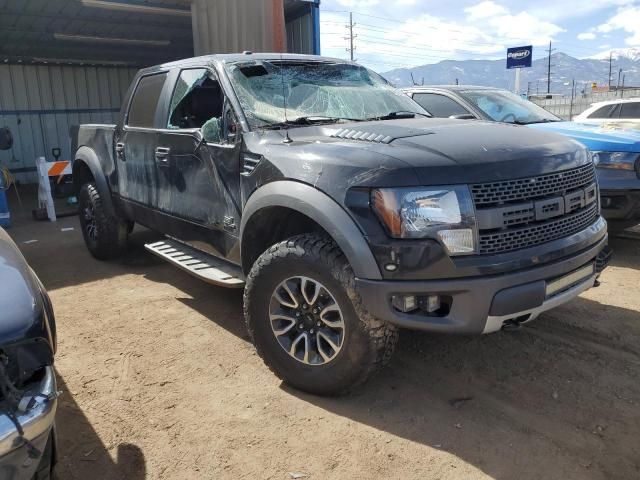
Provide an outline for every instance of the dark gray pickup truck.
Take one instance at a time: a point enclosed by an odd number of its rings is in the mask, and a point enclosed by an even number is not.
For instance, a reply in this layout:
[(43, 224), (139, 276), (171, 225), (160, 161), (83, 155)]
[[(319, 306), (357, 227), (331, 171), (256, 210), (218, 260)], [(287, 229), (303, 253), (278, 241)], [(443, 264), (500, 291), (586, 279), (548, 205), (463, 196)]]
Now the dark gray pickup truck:
[(217, 285), (245, 288), (244, 313), (248, 329), (264, 362), (280, 377), (297, 388), (319, 394), (338, 394), (360, 383), (389, 359), (397, 340), (398, 327), (448, 333), (479, 334), (517, 326), (593, 287), (608, 258), (606, 222), (601, 218), (594, 164), (585, 148), (563, 137), (517, 126), (432, 118), (417, 104), (367, 68), (348, 62), (322, 57), (246, 53), (195, 58), (142, 70), (135, 78), (116, 125), (82, 125), (77, 132), (73, 175), (79, 198), (81, 223), (88, 248), (100, 260), (121, 255), (135, 221), (165, 236), (147, 249), (194, 275)]

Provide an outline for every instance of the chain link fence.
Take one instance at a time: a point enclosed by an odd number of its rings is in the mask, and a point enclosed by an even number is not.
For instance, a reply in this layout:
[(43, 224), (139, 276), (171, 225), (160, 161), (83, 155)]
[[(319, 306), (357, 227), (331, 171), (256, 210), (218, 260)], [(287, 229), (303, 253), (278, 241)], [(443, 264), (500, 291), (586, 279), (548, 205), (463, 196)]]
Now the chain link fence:
[(570, 120), (572, 117), (581, 113), (591, 106), (593, 103), (621, 98), (627, 98), (640, 97), (640, 89), (626, 89), (623, 91), (599, 92), (586, 95), (578, 94), (573, 99), (569, 96), (561, 96), (549, 98), (531, 97), (530, 100), (554, 114), (566, 120)]

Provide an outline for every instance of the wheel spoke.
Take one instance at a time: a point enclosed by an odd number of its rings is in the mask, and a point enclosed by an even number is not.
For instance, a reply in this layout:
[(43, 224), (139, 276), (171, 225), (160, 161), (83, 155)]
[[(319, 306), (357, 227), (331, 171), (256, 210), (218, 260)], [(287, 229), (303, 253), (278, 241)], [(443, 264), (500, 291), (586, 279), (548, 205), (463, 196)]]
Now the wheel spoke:
[(325, 351), (323, 343), (319, 340), (325, 336), (320, 336), (322, 335), (319, 331), (316, 335), (316, 343), (318, 352), (326, 363), (327, 362), (333, 357), (326, 352)]
[(293, 341), (290, 348), (289, 353), (297, 359), (296, 353), (298, 348), (298, 344), (303, 340), (304, 353), (302, 361), (304, 363), (308, 363), (309, 351), (309, 340), (307, 332), (303, 332)]
[[(307, 304), (311, 306), (315, 304), (320, 293), (321, 288), (318, 283), (308, 278), (303, 277), (301, 281), (301, 293), (303, 297)], [(309, 291), (310, 287), (312, 289), (312, 293), (313, 294), (309, 295)]]
[[(286, 315), (278, 314), (270, 314), (270, 319), (272, 323), (273, 332), (277, 336), (281, 336), (289, 332), (296, 324), (296, 319), (292, 317)], [(282, 321), (289, 322), (289, 324), (282, 328), (275, 328), (274, 326), (276, 321)]]
[(276, 298), (281, 305), (291, 308), (296, 308), (300, 305), (297, 299), (286, 282), (281, 283), (281, 288), (285, 290), (289, 297), (289, 301), (285, 300), (282, 296), (279, 288), (275, 294)]
[[(321, 321), (326, 325), (331, 328), (344, 328), (344, 322), (339, 308), (337, 304), (333, 304), (326, 307), (321, 311), (320, 316)], [(336, 311), (339, 317), (338, 320), (331, 320), (326, 318), (327, 314), (331, 313)]]
[(320, 331), (317, 336), (325, 340), (331, 347), (334, 351), (334, 355), (337, 353), (340, 348), (329, 336), (324, 333), (325, 332)]

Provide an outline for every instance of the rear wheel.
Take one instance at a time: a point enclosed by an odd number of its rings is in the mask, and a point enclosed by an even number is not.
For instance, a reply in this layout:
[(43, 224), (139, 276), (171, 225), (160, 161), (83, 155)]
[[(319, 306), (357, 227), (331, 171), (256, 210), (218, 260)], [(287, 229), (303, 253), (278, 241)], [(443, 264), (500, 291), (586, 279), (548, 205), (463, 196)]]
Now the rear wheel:
[(390, 359), (399, 334), (394, 327), (371, 316), (364, 308), (356, 291), (353, 271), (338, 246), (328, 237), (318, 234), (306, 234), (294, 237), (273, 246), (256, 261), (247, 279), (244, 304), (247, 326), (259, 354), (276, 375), (292, 386), (307, 392), (326, 395), (342, 394), (365, 381)]
[(83, 236), (88, 249), (95, 258), (102, 260), (112, 259), (121, 255), (126, 247), (128, 228), (127, 223), (119, 217), (109, 214), (105, 208), (104, 203), (94, 183), (87, 183), (81, 187), (78, 200), (80, 220)]

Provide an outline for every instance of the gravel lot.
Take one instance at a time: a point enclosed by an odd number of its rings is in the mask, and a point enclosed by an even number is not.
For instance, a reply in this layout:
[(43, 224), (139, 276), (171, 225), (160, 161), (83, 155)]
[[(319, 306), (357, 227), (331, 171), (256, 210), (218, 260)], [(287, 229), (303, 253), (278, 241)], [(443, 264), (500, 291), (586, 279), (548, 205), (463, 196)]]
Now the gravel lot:
[(59, 339), (56, 367), (62, 394), (58, 415), (61, 479), (289, 479), (297, 472), (314, 479), (428, 478), (433, 479), (640, 479), (640, 240), (613, 239), (614, 261), (602, 277), (602, 285), (518, 331), (476, 338), (436, 336), (404, 332), (390, 368), (347, 398), (325, 399), (299, 393), (284, 386), (266, 369), (248, 341), (241, 317), (241, 292), (208, 286), (145, 252), (141, 245), (156, 238), (150, 231), (135, 229), (127, 257), (115, 263), (98, 263), (85, 250), (76, 218), (63, 218), (56, 224), (19, 219), (10, 232), (50, 292), (57, 316)]

